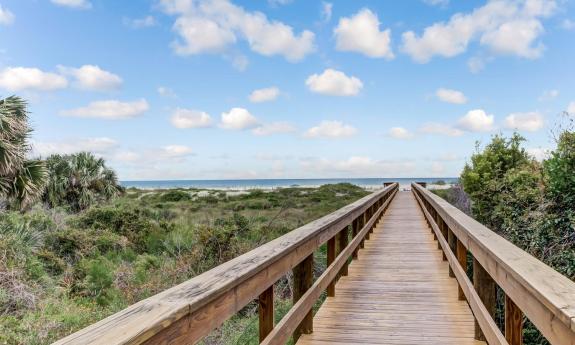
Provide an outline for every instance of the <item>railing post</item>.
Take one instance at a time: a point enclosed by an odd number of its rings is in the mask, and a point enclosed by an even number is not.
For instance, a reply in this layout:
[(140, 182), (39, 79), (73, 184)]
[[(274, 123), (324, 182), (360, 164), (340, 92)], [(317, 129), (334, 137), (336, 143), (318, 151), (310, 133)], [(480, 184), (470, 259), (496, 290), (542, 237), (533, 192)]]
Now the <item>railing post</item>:
[[(364, 214), (364, 224), (367, 224), (371, 218), (371, 207), (369, 207)], [(369, 229), (366, 234), (365, 239), (365, 240), (369, 240), (370, 237), (371, 229)]]
[[(338, 254), (344, 251), (347, 246), (349, 241), (348, 234), (348, 226), (346, 226), (340, 231), (339, 236), (339, 247)], [(339, 276), (347, 276), (348, 274), (348, 259), (350, 258), (346, 258), (346, 262), (342, 267), (339, 273)]]
[(273, 283), (270, 287), (260, 294), (258, 301), (259, 325), (259, 342), (261, 343), (274, 328), (274, 286)]
[[(358, 234), (360, 230), (360, 223), (359, 218), (358, 216), (352, 223), (352, 238), (355, 238)], [(358, 257), (358, 249), (356, 246), (356, 248), (353, 252), (352, 257), (353, 259), (357, 259)]]
[[(450, 249), (455, 255), (456, 251), (457, 244), (456, 242), (457, 240), (454, 234), (450, 228), (449, 228), (445, 222), (443, 222), (443, 225), (447, 228), (448, 242)], [(450, 264), (449, 269), (449, 277), (454, 278), (455, 278), (455, 274)]]
[[(296, 266), (294, 267), (293, 272), (294, 279), (293, 300), (294, 305), (298, 301), (313, 284), (313, 253), (312, 253)], [(293, 337), (295, 343), (302, 334), (311, 334), (313, 331), (313, 312), (310, 308), (310, 310), (303, 319), (294, 332)]]
[(505, 337), (509, 344), (510, 345), (523, 345), (523, 313), (513, 301), (506, 294), (505, 299)]
[[(365, 219), (366, 215), (364, 211), (359, 217), (360, 227), (360, 231), (365, 225)], [(364, 239), (363, 237), (360, 243), (359, 248), (363, 249), (364, 247)]]
[[(474, 287), (482, 302), (492, 318), (494, 318), (496, 307), (496, 285), (494, 281), (475, 258), (473, 260), (473, 281)], [(485, 341), (486, 339), (476, 319), (475, 324), (475, 339)]]
[[(337, 255), (336, 254), (336, 236), (334, 236), (328, 240), (327, 245), (327, 266), (329, 267), (334, 261)], [(335, 289), (336, 279), (333, 279), (329, 284), (327, 290), (327, 296), (330, 297), (334, 297), (335, 295)]]
[[(448, 241), (448, 230), (447, 225), (439, 215), (438, 213), (436, 218), (437, 220), (437, 224), (440, 225), (439, 227), (442, 234), (445, 240)], [(447, 261), (447, 257), (445, 252), (442, 250), (442, 257), (443, 261)], [(440, 249), (442, 249), (440, 245), (438, 241), (438, 245), (440, 246)]]
[[(459, 239), (456, 239), (456, 255), (459, 265), (463, 268), (464, 272), (467, 272), (467, 249)], [(465, 295), (460, 285), (459, 284), (458, 293), (458, 299), (461, 300), (466, 300)]]

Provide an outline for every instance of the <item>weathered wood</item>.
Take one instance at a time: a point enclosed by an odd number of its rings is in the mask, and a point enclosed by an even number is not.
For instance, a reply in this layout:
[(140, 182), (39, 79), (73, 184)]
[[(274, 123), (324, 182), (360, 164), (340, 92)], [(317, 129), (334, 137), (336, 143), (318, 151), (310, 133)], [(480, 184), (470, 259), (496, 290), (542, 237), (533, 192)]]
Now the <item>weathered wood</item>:
[[(298, 300), (302, 297), (313, 284), (313, 253), (307, 257), (293, 269), (293, 303), (296, 304)], [(309, 334), (313, 332), (313, 316), (312, 311), (310, 308), (308, 312), (303, 318), (294, 331), (293, 336), (294, 341), (297, 341), (302, 334)]]
[[(342, 252), (347, 246), (349, 241), (348, 228), (346, 225), (341, 231), (339, 237), (339, 247), (338, 254)], [(346, 262), (341, 269), (339, 273), (339, 277), (348, 275), (348, 260), (346, 260)]]
[[(496, 285), (494, 281), (476, 259), (473, 259), (473, 284), (475, 289), (483, 304), (493, 319), (496, 311)], [(476, 320), (475, 329), (475, 338), (478, 340), (486, 340), (485, 335), (484, 335), (478, 322)]]
[[(445, 222), (443, 222), (443, 226), (447, 228), (447, 232), (448, 236), (447, 235), (448, 243), (450, 248), (453, 253), (456, 253), (457, 249), (456, 237), (454, 235), (452, 231), (450, 230)], [(453, 270), (450, 265), (449, 268), (449, 276), (453, 278), (455, 277), (454, 272), (453, 274)]]
[[(430, 220), (432, 230), (436, 233), (443, 250), (447, 255), (449, 265), (453, 267), (455, 275), (459, 285), (462, 289), (474, 315), (475, 321), (475, 325), (474, 329), (480, 328), (485, 338), (490, 345), (500, 344), (504, 345), (508, 344), (505, 338), (495, 323), (491, 312), (486, 307), (480, 296), (470, 281), (466, 273), (460, 265), (456, 256), (450, 249), (447, 240), (441, 235), (439, 227), (433, 220), (432, 216), (427, 210), (423, 209), (423, 204), (420, 197), (415, 190), (414, 195), (422, 207), (425, 217)], [(476, 338), (476, 333), (473, 337)]]
[(499, 287), (515, 302), (525, 315), (550, 342), (555, 345), (575, 345), (575, 283), (471, 218), (436, 195), (418, 186), (412, 185), (412, 189), (421, 194), (424, 199), (428, 200), (441, 215), (455, 235), (465, 246), (496, 282)]
[(326, 216), (305, 225), (196, 277), (174, 287), (135, 304), (86, 328), (56, 342), (57, 345), (79, 345), (86, 344), (97, 345), (142, 344), (149, 340), (166, 338), (161, 334), (168, 334), (179, 339), (171, 344), (187, 344), (196, 342), (250, 302), (257, 298), (263, 291), (321, 245), (356, 218), (384, 195), (397, 189), (397, 184), (369, 195)]
[(274, 325), (274, 285), (272, 285), (267, 289), (259, 296), (258, 301), (259, 327), (259, 341), (262, 342), (273, 329)]
[[(334, 261), (337, 255), (336, 254), (336, 236), (335, 236), (328, 240), (327, 247), (327, 266), (330, 266)], [(334, 297), (335, 295), (335, 289), (336, 281), (334, 278), (329, 284), (327, 288), (327, 296), (330, 297)]]
[[(352, 223), (352, 239), (356, 237), (357, 237), (358, 234), (361, 228), (360, 227), (360, 223), (359, 218), (356, 218)], [(353, 252), (352, 257), (354, 260), (358, 258), (359, 247), (357, 247)]]
[[(459, 239), (457, 239), (456, 242), (456, 255), (457, 261), (459, 265), (463, 270), (465, 272), (467, 272), (467, 253), (468, 255), (467, 249)], [(465, 300), (465, 295), (461, 287), (462, 286), (459, 286), (458, 295), (458, 299), (461, 300)]]
[(523, 345), (523, 313), (511, 299), (507, 296), (505, 296), (505, 336), (510, 345)]

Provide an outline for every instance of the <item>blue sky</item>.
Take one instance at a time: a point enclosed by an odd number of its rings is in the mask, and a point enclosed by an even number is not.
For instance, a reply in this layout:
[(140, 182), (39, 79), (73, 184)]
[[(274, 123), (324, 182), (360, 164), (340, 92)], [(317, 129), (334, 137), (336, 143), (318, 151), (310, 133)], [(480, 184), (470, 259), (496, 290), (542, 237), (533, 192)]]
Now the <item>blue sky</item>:
[(481, 1), (417, 0), (405, 1), (197, 0), (114, 1), (110, 0), (0, 0), (0, 96), (17, 94), (29, 100), (34, 133), (32, 137), (35, 155), (90, 150), (106, 158), (122, 179), (306, 178), (311, 177), (424, 177), (457, 176), (474, 149), (476, 140), (485, 143), (495, 133), (511, 134), (514, 128), (528, 139), (526, 146), (539, 157), (553, 145), (550, 133), (563, 111), (575, 112), (575, 5), (565, 0), (503, 0)]

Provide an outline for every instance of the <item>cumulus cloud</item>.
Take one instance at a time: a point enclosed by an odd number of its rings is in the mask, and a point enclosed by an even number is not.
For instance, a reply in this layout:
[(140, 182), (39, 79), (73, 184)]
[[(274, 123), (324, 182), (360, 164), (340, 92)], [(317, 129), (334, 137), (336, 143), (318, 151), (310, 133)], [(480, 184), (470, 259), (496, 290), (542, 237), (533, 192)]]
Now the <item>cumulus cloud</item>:
[(37, 68), (17, 67), (8, 67), (0, 71), (0, 88), (13, 92), (26, 90), (49, 91), (66, 88), (69, 82), (63, 76), (50, 72), (45, 72)]
[(72, 8), (77, 9), (89, 9), (93, 6), (92, 5), (89, 1), (85, 0), (51, 0), (52, 3), (57, 5), (60, 6)]
[(458, 120), (458, 126), (460, 129), (472, 132), (485, 132), (490, 131), (494, 129), (494, 115), (488, 114), (482, 109), (476, 109), (470, 111), (464, 116)]
[(334, 29), (334, 33), (336, 40), (336, 49), (340, 51), (346, 51), (357, 52), (373, 58), (381, 58), (392, 59), (394, 55), (391, 48), (391, 30), (387, 29), (383, 31), (379, 31), (380, 23), (376, 14), (365, 8), (350, 18), (346, 17), (340, 18), (338, 26)]
[(79, 88), (87, 90), (100, 91), (108, 91), (117, 89), (122, 85), (123, 81), (118, 75), (102, 69), (98, 66), (94, 65), (84, 65), (78, 68), (62, 66), (58, 66), (60, 73), (64, 75), (70, 76), (75, 79), (75, 85)]
[(452, 126), (447, 125), (438, 123), (427, 123), (422, 126), (419, 131), (426, 134), (441, 135), (447, 136), (454, 137), (462, 136), (464, 133), (461, 129), (455, 128)]
[(133, 29), (136, 29), (152, 27), (157, 25), (158, 24), (154, 16), (149, 15), (142, 18), (123, 18), (123, 24)]
[(551, 90), (546, 90), (539, 96), (538, 100), (541, 101), (550, 101), (554, 99), (558, 96), (559, 96), (559, 90), (553, 89)]
[(85, 151), (92, 152), (98, 154), (104, 154), (109, 152), (118, 146), (118, 142), (113, 139), (105, 137), (100, 137), (96, 138), (76, 138), (65, 140), (61, 140), (53, 142), (36, 141), (32, 142), (32, 151), (34, 155), (38, 155), (45, 157), (54, 154), (70, 154)]
[(550, 158), (549, 157), (551, 153), (551, 149), (549, 149), (538, 147), (540, 148), (528, 148), (526, 151), (536, 160), (540, 162), (548, 158)]
[(261, 12), (251, 12), (226, 0), (201, 0), (196, 2), (177, 0), (161, 0), (160, 4), (166, 13), (177, 16), (173, 29), (180, 37), (172, 45), (176, 53), (182, 55), (191, 55), (205, 53), (218, 53), (239, 40), (245, 40), (253, 52), (266, 56), (280, 55), (292, 62), (299, 61), (314, 50), (314, 44), (315, 34), (308, 30), (302, 31), (299, 35), (295, 34), (292, 27), (278, 21), (271, 21)]
[(254, 103), (258, 103), (272, 101), (276, 99), (279, 95), (280, 94), (280, 90), (276, 87), (268, 87), (270, 88), (265, 88), (254, 90), (249, 96), (249, 100)]
[(349, 77), (343, 73), (343, 72), (331, 69), (327, 69), (321, 74), (314, 74), (308, 77), (305, 83), (312, 92), (328, 95), (337, 96), (354, 96), (358, 94), (363, 87), (362, 81), (354, 76)]
[(185, 157), (193, 154), (193, 150), (189, 147), (184, 145), (168, 145), (161, 148), (163, 155), (167, 158), (176, 158)]
[(436, 91), (436, 95), (438, 99), (444, 102), (455, 104), (464, 104), (468, 101), (467, 100), (466, 96), (460, 91), (451, 89), (441, 88)]
[(575, 114), (575, 101), (572, 102), (571, 101), (567, 108), (567, 112), (571, 114)]
[(256, 117), (252, 115), (249, 111), (243, 108), (233, 108), (228, 112), (223, 112), (221, 115), (221, 122), (220, 126), (225, 129), (236, 130), (242, 130), (252, 128), (258, 126), (259, 122)]
[(320, 124), (309, 129), (305, 132), (304, 137), (311, 138), (344, 138), (353, 136), (357, 133), (357, 129), (352, 126), (344, 124), (340, 121), (322, 121)]
[(523, 1), (503, 0), (492, 0), (483, 6), (475, 9), (470, 13), (458, 13), (452, 16), (448, 22), (438, 22), (424, 29), (423, 34), (419, 35), (412, 31), (404, 32), (402, 36), (402, 50), (409, 55), (417, 62), (425, 63), (435, 56), (452, 57), (465, 52), (470, 42), (475, 41), (486, 47), (496, 54), (513, 55), (528, 58), (538, 58), (543, 52), (545, 46), (538, 40), (544, 31), (541, 19), (548, 17), (555, 12), (557, 5), (554, 0), (527, 0)]
[(512, 113), (507, 116), (505, 120), (505, 127), (509, 129), (513, 129), (525, 131), (534, 132), (544, 127), (544, 116), (537, 112), (527, 112), (525, 113)]
[(0, 7), (0, 25), (4, 25), (7, 26), (13, 24), (14, 20), (15, 20), (15, 16), (11, 11), (6, 8), (3, 8), (1, 4)]
[(157, 90), (158, 94), (163, 97), (173, 97), (171, 98), (177, 97), (176, 93), (170, 88), (169, 87), (161, 86), (157, 88)]
[(116, 100), (111, 100), (95, 101), (90, 103), (86, 106), (68, 110), (64, 110), (60, 112), (61, 115), (66, 116), (90, 118), (113, 119), (125, 119), (137, 117), (149, 109), (148, 103), (144, 98), (139, 100), (130, 102), (124, 102)]
[(406, 129), (402, 127), (392, 127), (388, 132), (389, 136), (395, 139), (408, 140), (413, 138), (414, 137), (413, 133), (410, 132)]
[(252, 133), (257, 136), (266, 136), (279, 133), (290, 133), (295, 131), (297, 129), (293, 125), (287, 122), (271, 122), (273, 123), (264, 124), (253, 129)]
[(177, 128), (183, 129), (192, 128), (204, 128), (212, 126), (212, 120), (211, 116), (207, 113), (202, 111), (193, 110), (181, 108), (177, 108), (173, 113), (171, 117), (170, 122)]

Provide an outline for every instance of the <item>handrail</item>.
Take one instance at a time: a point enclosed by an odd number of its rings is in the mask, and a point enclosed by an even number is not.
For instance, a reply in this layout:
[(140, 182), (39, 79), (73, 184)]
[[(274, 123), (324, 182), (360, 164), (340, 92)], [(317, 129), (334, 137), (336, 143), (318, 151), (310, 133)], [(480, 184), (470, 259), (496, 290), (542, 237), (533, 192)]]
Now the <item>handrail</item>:
[(317, 248), (341, 232), (347, 234), (347, 230), (352, 221), (354, 234), (358, 233), (358, 224), (364, 224), (379, 214), (378, 210), (384, 207), (385, 201), (393, 197), (399, 186), (395, 183), (371, 194), (326, 216), (307, 224), (198, 276), (158, 294), (150, 297), (54, 343), (56, 345), (73, 345), (88, 344), (97, 345), (154, 344), (158, 343), (185, 344), (193, 343), (201, 339), (250, 302), (272, 287), (275, 282), (290, 270), (304, 264)]
[[(422, 208), (426, 208), (436, 228), (441, 228), (443, 223), (447, 231), (439, 231), (438, 238), (450, 242), (452, 236), (463, 245), (465, 250), (469, 251), (478, 265), (474, 265), (474, 270), (483, 270), (488, 274), (487, 279), (492, 279), (506, 294), (506, 304), (511, 305), (509, 310), (520, 309), (547, 339), (554, 345), (575, 344), (575, 283), (503, 238), (451, 205), (446, 201), (417, 184), (412, 184), (412, 190), (423, 202)], [(512, 315), (506, 315), (506, 327), (513, 327), (514, 321), (509, 319)], [(517, 330), (508, 329), (517, 335)], [(520, 317), (516, 325), (521, 325)], [(517, 313), (513, 317), (517, 319)], [(508, 341), (510, 336), (506, 334)]]

